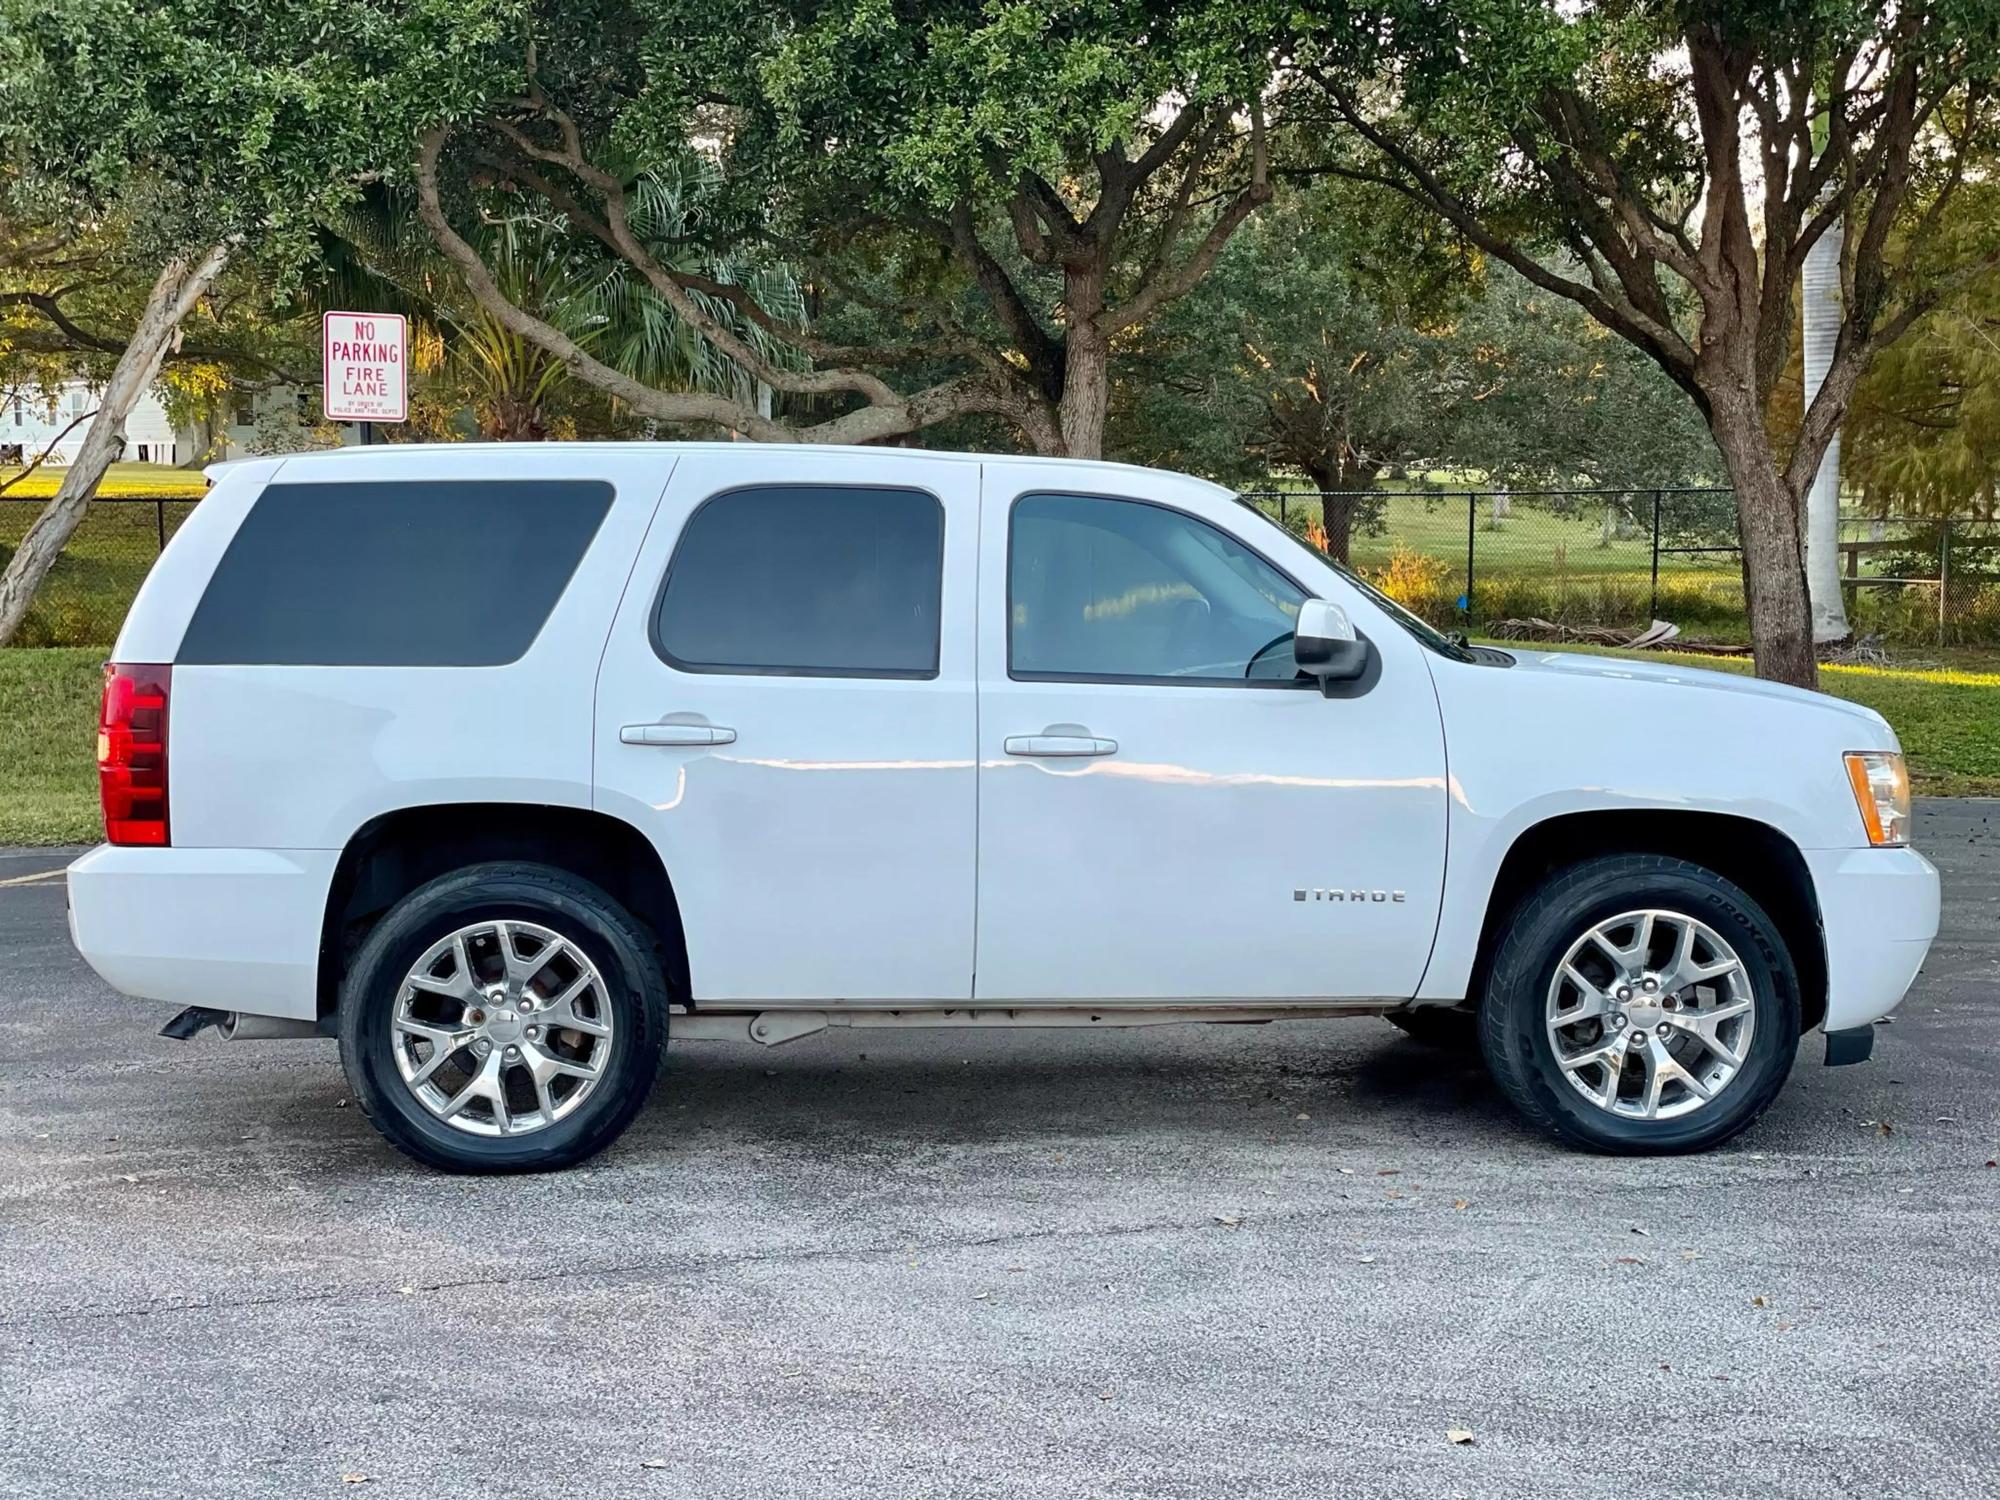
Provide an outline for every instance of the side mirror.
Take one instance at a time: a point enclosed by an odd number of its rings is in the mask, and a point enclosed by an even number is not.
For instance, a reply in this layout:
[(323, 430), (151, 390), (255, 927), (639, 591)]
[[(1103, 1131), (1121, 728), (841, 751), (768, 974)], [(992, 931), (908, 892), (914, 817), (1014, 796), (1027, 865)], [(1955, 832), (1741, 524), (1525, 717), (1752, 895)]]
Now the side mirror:
[(1367, 642), (1359, 639), (1345, 611), (1337, 604), (1321, 599), (1308, 599), (1301, 604), (1293, 647), (1294, 658), (1300, 669), (1319, 679), (1324, 690), (1334, 683), (1351, 682), (1361, 677), (1366, 669), (1370, 650)]

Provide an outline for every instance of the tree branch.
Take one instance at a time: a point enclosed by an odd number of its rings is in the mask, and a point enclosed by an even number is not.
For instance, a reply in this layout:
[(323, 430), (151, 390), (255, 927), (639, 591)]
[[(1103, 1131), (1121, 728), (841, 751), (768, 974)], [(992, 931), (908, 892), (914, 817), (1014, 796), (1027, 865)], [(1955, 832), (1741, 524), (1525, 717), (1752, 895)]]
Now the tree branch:
[(1252, 99), (1249, 106), (1251, 119), (1251, 180), (1217, 217), (1198, 246), (1177, 268), (1161, 271), (1142, 283), (1133, 295), (1120, 304), (1097, 315), (1095, 324), (1107, 336), (1144, 322), (1165, 305), (1186, 295), (1208, 273), (1235, 230), (1272, 196), (1267, 135), (1262, 99)]

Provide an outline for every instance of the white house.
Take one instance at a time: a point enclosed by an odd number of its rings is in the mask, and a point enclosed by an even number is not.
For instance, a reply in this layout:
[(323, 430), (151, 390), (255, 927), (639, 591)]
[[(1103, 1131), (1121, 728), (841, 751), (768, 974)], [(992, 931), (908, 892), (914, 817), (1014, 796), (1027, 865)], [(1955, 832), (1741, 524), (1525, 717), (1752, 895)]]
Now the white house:
[[(88, 434), (97, 394), (82, 382), (68, 382), (50, 398), (38, 392), (16, 391), (0, 400), (0, 467), (29, 463), (54, 445), (47, 462), (60, 467), (74, 460)], [(174, 464), (188, 456), (156, 391), (149, 391), (139, 400), (126, 422), (125, 460)]]
[[(122, 460), (186, 466), (250, 456), (259, 414), (282, 404), (299, 405), (300, 421), (309, 420), (305, 394), (287, 388), (237, 394), (225, 417), (208, 424), (173, 427), (157, 387), (141, 397), (128, 418)], [(0, 469), (29, 463), (48, 450), (47, 466), (64, 467), (76, 459), (89, 430), (98, 394), (82, 381), (65, 382), (51, 397), (38, 391), (0, 392)], [(342, 428), (343, 443), (358, 442), (358, 431), (349, 423)]]

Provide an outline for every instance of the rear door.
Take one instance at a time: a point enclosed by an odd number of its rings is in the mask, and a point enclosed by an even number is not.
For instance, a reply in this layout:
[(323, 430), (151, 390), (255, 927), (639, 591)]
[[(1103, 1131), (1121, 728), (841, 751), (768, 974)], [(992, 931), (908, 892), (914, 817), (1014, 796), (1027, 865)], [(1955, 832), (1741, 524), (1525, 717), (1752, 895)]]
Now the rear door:
[(976, 822), (974, 634), (978, 500), (976, 463), (900, 455), (748, 449), (689, 452), (676, 468), (616, 620), (598, 679), (595, 805), (646, 830), (662, 854), (681, 909), (697, 1003), (811, 1004), (964, 1000), (971, 995)]

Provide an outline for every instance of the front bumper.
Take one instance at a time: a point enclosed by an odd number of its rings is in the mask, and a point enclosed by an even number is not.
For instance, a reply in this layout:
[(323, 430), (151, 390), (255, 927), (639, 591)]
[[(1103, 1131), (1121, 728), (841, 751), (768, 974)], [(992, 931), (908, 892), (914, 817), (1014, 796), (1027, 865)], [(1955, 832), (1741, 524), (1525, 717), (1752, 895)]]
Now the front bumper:
[(1908, 991), (1938, 930), (1940, 899), (1938, 871), (1920, 853), (1908, 848), (1807, 851), (1805, 856), (1817, 894), (1824, 932), (1828, 986), (1825, 1028), (1829, 1033), (1864, 1026), (1892, 1011)]
[(184, 1006), (310, 1020), (317, 1014), (319, 953), (326, 903), (340, 851), (114, 847), (105, 845), (83, 856), (68, 868), (69, 925), (72, 942), (91, 967), (113, 987), (129, 995)]

